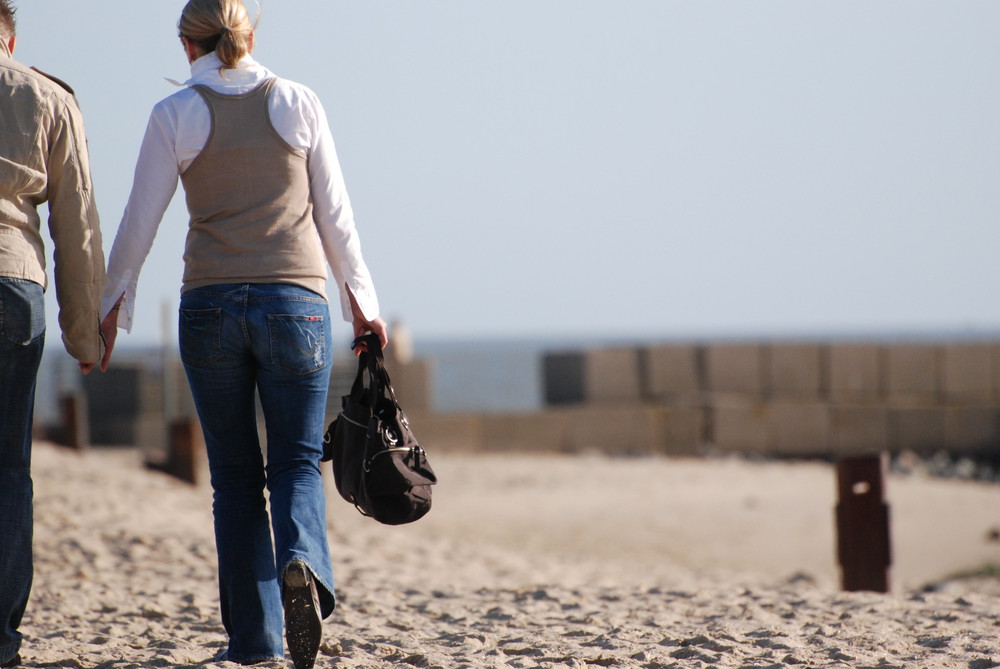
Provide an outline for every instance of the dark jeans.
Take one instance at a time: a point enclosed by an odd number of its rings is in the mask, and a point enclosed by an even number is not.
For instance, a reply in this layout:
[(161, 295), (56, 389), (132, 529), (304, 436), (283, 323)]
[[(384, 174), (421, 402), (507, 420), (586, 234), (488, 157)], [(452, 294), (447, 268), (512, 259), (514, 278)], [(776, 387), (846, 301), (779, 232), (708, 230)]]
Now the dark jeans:
[[(219, 567), (221, 613), (230, 646), (220, 659), (244, 663), (283, 656), (283, 613), (279, 576), (293, 558), (304, 561), (317, 578), (323, 616), (334, 608), (333, 579), (327, 536), (324, 487), (319, 468), (331, 361), (328, 330), (330, 317), (326, 300), (309, 290), (286, 284), (224, 284), (189, 290), (182, 295), (179, 314), (179, 342), (182, 359), (204, 432), (214, 496), (213, 506)], [(259, 395), (266, 429), (266, 466), (257, 430), (255, 392)]]
[(18, 629), (27, 605), (33, 574), (32, 547), (33, 521), (33, 490), (30, 472), (32, 427), (36, 377), (44, 345), (45, 319), (42, 287), (34, 282), (0, 277), (0, 664), (11, 660), (19, 651), (22, 637)]

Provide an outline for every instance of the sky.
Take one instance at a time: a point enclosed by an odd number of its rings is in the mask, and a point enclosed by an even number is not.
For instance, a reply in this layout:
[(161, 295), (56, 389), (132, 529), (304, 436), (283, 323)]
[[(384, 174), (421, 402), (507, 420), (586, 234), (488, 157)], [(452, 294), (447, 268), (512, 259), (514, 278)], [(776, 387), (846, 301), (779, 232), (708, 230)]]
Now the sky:
[[(326, 109), (385, 320), (406, 323), (415, 340), (529, 338), (825, 337), (841, 334), (993, 333), (1000, 329), (1000, 186), (1000, 2), (857, 0), (816, 1), (504, 0), (263, 1), (255, 57), (277, 74), (313, 87)], [(17, 58), (68, 81), (76, 90), (85, 118), (107, 254), (130, 190), (135, 159), (152, 105), (177, 90), (165, 78), (185, 80), (189, 72), (176, 32), (181, 0), (19, 0)], [(187, 219), (180, 186), (141, 275), (135, 329), (119, 343), (152, 344), (174, 336)]]

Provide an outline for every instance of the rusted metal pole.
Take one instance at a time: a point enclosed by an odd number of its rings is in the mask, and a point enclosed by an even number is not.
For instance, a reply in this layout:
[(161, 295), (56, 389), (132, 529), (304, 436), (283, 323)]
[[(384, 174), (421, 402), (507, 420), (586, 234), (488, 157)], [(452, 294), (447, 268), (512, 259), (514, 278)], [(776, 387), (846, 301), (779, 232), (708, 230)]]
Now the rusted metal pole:
[(885, 457), (881, 455), (842, 458), (837, 464), (838, 503), (836, 508), (837, 550), (842, 572), (842, 589), (846, 591), (871, 591), (883, 593), (889, 592), (889, 570), (891, 563), (889, 508), (885, 500)]

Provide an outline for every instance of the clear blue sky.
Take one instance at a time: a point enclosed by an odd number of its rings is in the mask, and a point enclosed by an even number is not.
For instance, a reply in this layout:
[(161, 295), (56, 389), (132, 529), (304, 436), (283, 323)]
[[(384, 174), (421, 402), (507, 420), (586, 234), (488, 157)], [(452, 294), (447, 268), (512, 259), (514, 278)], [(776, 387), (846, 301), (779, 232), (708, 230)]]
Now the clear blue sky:
[[(503, 2), (284, 0), (264, 2), (255, 56), (279, 75), (311, 85), (326, 106), (385, 318), (405, 320), (417, 339), (449, 337), (762, 335), (990, 330), (1000, 328), (1000, 77), (1000, 2), (885, 0), (680, 2), (665, 0), (507, 0)], [(76, 88), (86, 119), (107, 252), (110, 248), (128, 193), (138, 148), (152, 104), (176, 90), (163, 77), (185, 80), (188, 70), (175, 31), (183, 0), (85, 3), (67, 0), (20, 0), (18, 59), (62, 77)], [(176, 310), (186, 218), (180, 195), (167, 214), (140, 281), (136, 330), (124, 343), (153, 343), (160, 337), (161, 303)]]

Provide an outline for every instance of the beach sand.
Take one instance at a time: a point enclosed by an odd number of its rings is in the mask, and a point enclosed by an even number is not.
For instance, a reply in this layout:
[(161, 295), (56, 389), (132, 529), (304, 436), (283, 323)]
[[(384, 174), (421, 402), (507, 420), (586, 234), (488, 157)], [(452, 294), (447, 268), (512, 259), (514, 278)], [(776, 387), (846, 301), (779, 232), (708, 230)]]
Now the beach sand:
[[(1000, 667), (1000, 583), (989, 576), (954, 577), (1000, 561), (1000, 486), (895, 474), (888, 479), (894, 554), (891, 594), (841, 592), (834, 552), (834, 471), (822, 463), (763, 463), (732, 459), (609, 458), (601, 456), (466, 455), (430, 453), (441, 480), (430, 515), (410, 527), (384, 527), (360, 515), (330, 488), (330, 536), (339, 601), (338, 609), (326, 623), (317, 667), (572, 667), (907, 667)], [(95, 449), (80, 454), (38, 442), (34, 452), (36, 578), (25, 622), (25, 667), (234, 667), (213, 659), (226, 642), (219, 616), (209, 488), (188, 485), (143, 468), (136, 451)], [(291, 662), (271, 662), (260, 667), (287, 667)]]

